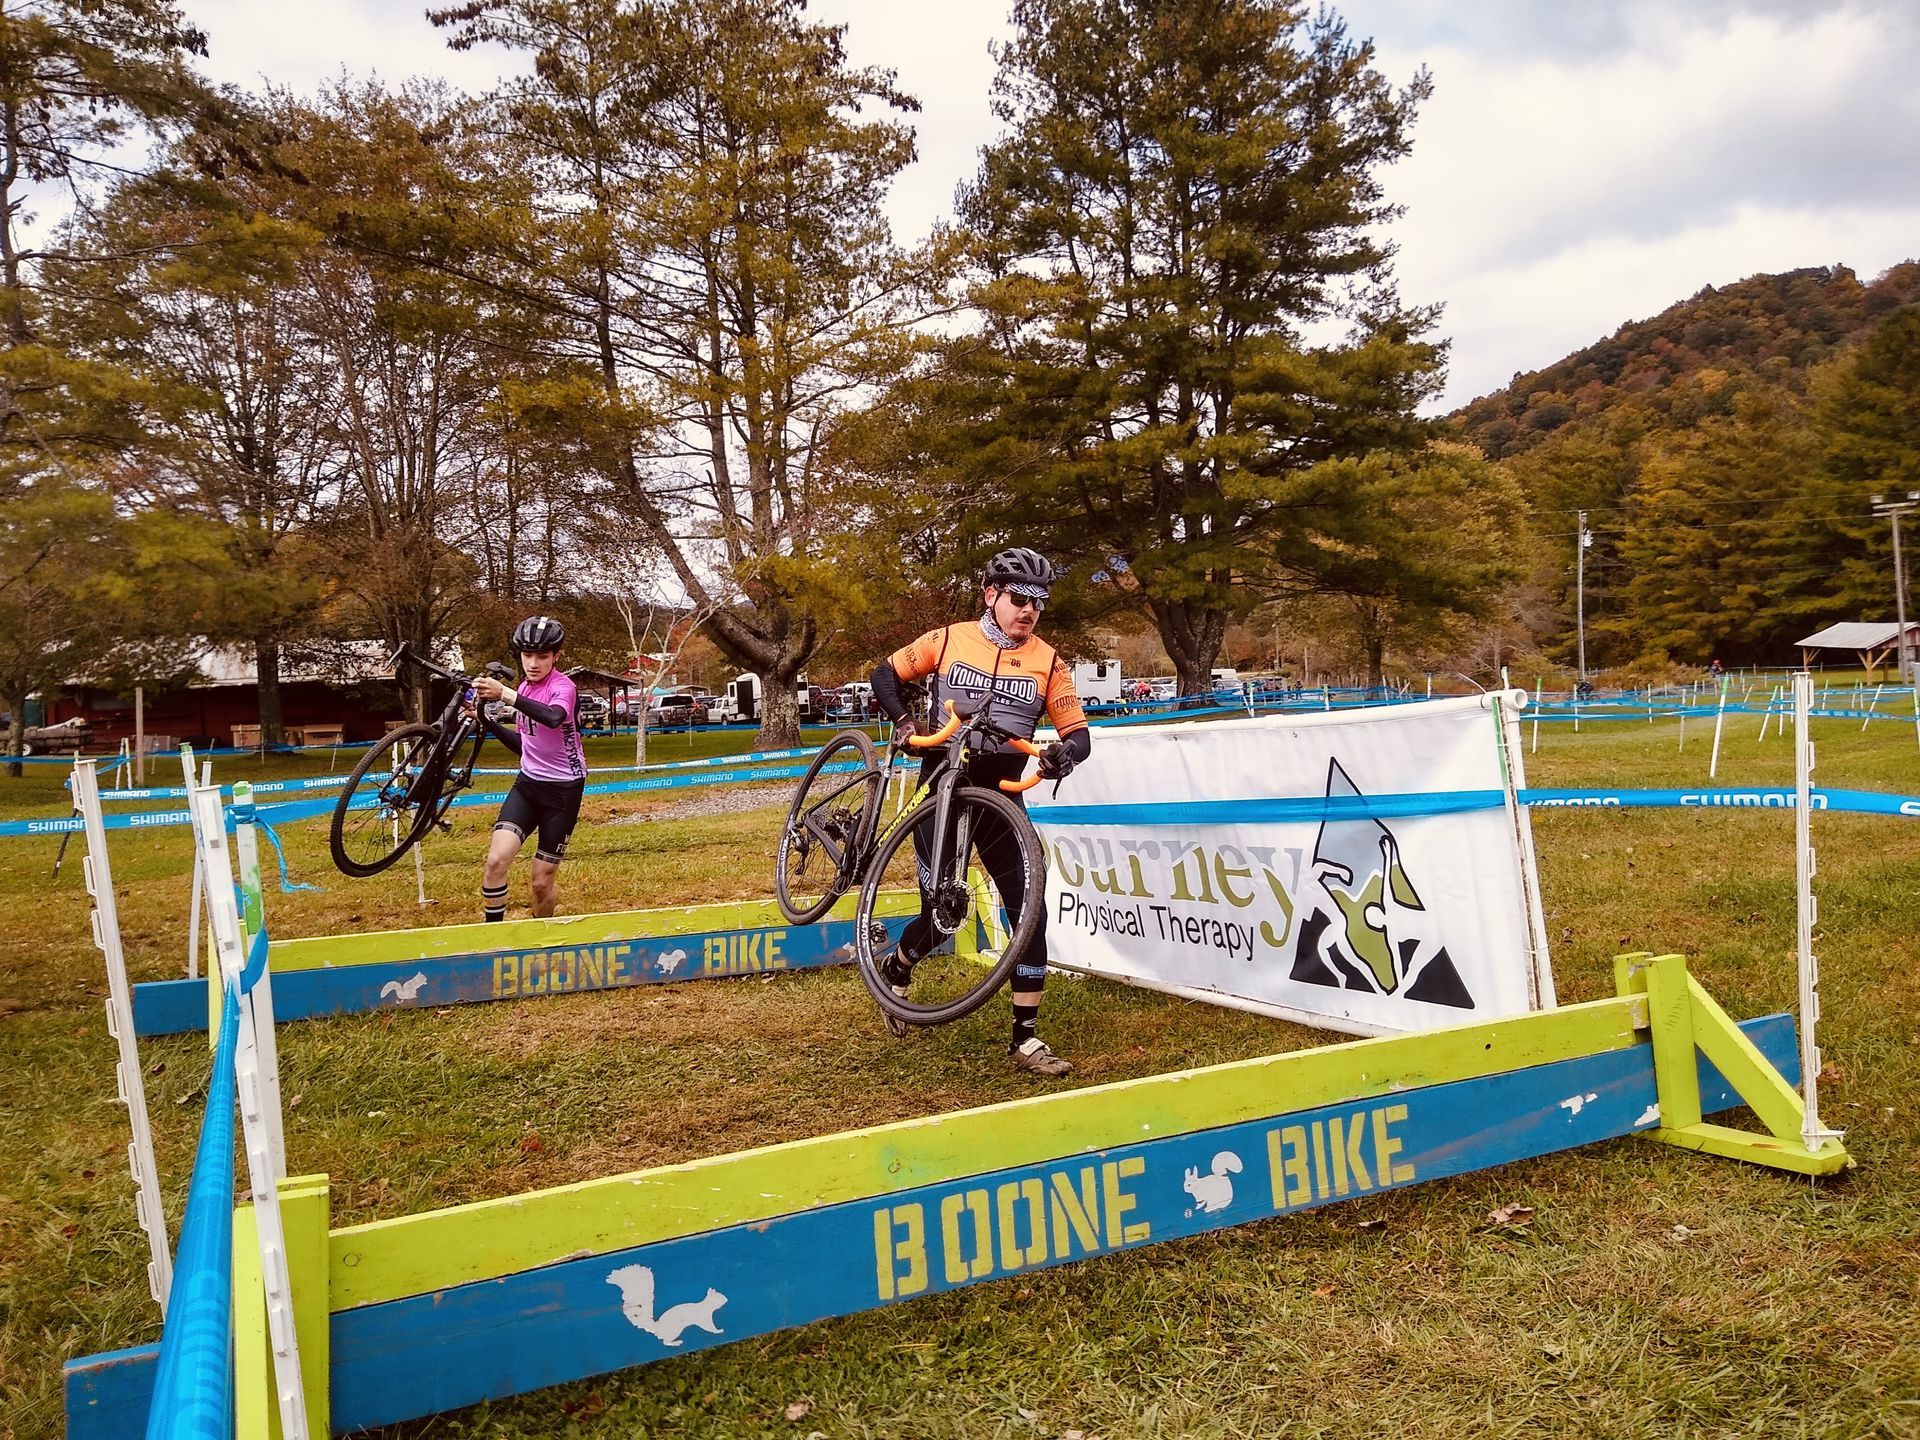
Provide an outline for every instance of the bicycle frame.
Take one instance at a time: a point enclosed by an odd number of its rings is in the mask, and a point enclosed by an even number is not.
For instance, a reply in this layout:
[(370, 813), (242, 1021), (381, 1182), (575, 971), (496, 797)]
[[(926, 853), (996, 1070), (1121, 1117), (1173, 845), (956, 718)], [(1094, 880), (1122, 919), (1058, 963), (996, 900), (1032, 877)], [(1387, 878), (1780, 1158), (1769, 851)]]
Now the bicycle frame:
[[(453, 683), (456, 687), (436, 720), (439, 734), (428, 760), (407, 790), (406, 803), (427, 806), (437, 805), (452, 771), (449, 762), (477, 732), (481, 743), (475, 748), (473, 760), (476, 765), (487, 734), (475, 716), (467, 716), (462, 708), (471, 695), (471, 684), (468, 678), (445, 669), (412, 652), (404, 642), (390, 659), (387, 668), (395, 670), (403, 662), (412, 664), (434, 676)], [(471, 764), (454, 787), (456, 792), (471, 783)]]
[[(946, 874), (953, 857), (948, 848), (953, 845), (964, 858), (969, 841), (951, 834), (952, 795), (965, 781), (966, 766), (981, 741), (1009, 740), (1021, 750), (1037, 756), (1040, 750), (1030, 742), (991, 723), (987, 707), (965, 718), (958, 715), (948, 701), (949, 723), (933, 736), (911, 738), (907, 745), (926, 751), (940, 745), (945, 752), (940, 765), (927, 783), (919, 786), (888, 824), (877, 827), (870, 841), (863, 848), (853, 872), (854, 879), (862, 875), (884, 839), (907, 822), (931, 791), (936, 807), (933, 854), (929, 859), (928, 873), (936, 879)], [(903, 751), (890, 746), (888, 772)], [(1003, 784), (1003, 788), (1023, 789), (1027, 786)]]

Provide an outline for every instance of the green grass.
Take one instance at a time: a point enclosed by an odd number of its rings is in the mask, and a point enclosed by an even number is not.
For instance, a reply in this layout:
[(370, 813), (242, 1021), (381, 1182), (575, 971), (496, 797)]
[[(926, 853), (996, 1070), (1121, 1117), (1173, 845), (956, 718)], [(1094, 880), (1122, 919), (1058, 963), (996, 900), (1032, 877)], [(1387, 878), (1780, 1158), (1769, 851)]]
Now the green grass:
[[(461, 1436), (1048, 1436), (1491, 1435), (1920, 1435), (1920, 1006), (1920, 830), (1899, 819), (1818, 815), (1827, 1120), (1846, 1127), (1858, 1170), (1819, 1184), (1645, 1143), (1619, 1142), (814, 1325), (402, 1428), (407, 1434)], [(291, 1167), (333, 1175), (336, 1225), (1031, 1093), (1003, 1064), (1004, 998), (978, 1018), (893, 1042), (849, 973), (814, 973), (288, 1025), (280, 1038)], [(9, 840), (0, 886), (14, 913), (0, 952), (0, 1440), (57, 1435), (61, 1360), (154, 1338), (107, 1036), (75, 840), (57, 881), (49, 876), (58, 840)], [(1608, 994), (1611, 956), (1624, 949), (1678, 950), (1737, 1017), (1794, 1006), (1791, 816), (1784, 811), (1540, 811), (1534, 823), (1561, 999)], [(765, 895), (777, 807), (703, 818), (678, 814), (699, 789), (592, 799), (561, 879), (564, 911)], [(1315, 1043), (1310, 1031), (1118, 986), (1054, 980), (1042, 1030), (1080, 1065), (1069, 1084), (1093, 1084)], [(276, 935), (315, 934), (471, 919), (489, 810), (474, 808), (428, 848), (424, 913), (410, 865), (359, 883), (331, 871), (320, 821), (283, 827), (293, 873), (325, 890), (267, 897)], [(1631, 722), (1544, 727), (1528, 776), (1537, 785), (1703, 785), (1711, 725)], [(181, 973), (191, 856), (178, 830), (115, 833), (112, 854), (130, 965), (137, 980)], [(177, 1223), (208, 1065), (205, 1041), (183, 1036), (142, 1047), (169, 1216)], [(1920, 749), (1910, 728), (1819, 722), (1819, 784), (1920, 794)], [(1746, 715), (1727, 722), (1721, 783), (1791, 784), (1791, 747)], [(32, 767), (21, 781), (0, 781), (0, 815), (60, 813), (60, 767)], [(317, 772), (324, 758), (215, 762), (222, 780)], [(654, 762), (745, 743), (743, 733), (654, 736)], [(1536, 1207), (1522, 1229), (1490, 1225), (1487, 1212), (1511, 1201)], [(630, 741), (597, 742), (597, 763), (630, 761)]]

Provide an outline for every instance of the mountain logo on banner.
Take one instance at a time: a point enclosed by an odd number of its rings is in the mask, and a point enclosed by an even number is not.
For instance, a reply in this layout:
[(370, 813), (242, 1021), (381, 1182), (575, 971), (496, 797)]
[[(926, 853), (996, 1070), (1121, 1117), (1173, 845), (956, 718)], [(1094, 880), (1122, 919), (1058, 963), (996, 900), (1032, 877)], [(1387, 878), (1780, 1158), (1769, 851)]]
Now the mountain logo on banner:
[[(1432, 918), (1402, 863), (1398, 842), (1386, 826), (1372, 819), (1323, 821), (1315, 847), (1312, 870), (1321, 895), (1303, 894), (1303, 912), (1295, 929), (1291, 979), (1307, 984), (1364, 991), (1466, 1009), (1476, 1006), (1445, 944), (1432, 934)], [(1329, 762), (1327, 798), (1361, 795), (1336, 759)]]

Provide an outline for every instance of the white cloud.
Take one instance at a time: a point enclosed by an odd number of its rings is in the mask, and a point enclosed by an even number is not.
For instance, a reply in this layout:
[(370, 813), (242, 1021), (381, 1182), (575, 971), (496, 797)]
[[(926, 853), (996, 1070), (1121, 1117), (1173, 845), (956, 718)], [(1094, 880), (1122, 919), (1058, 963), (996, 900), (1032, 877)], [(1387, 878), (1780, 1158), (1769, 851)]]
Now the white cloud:
[[(1451, 378), (1439, 408), (1450, 408), (1698, 291), (1757, 273), (1845, 261), (1866, 277), (1920, 251), (1920, 163), (1912, 145), (1920, 110), (1908, 77), (1920, 55), (1913, 24), (1893, 24), (1866, 5), (1751, 13), (1732, 5), (1678, 10), (1630, 5), (1604, 6), (1604, 42), (1587, 54), (1557, 33), (1535, 33), (1536, 47), (1517, 46), (1509, 29), (1494, 43), (1494, 11), (1437, 47), (1378, 31), (1381, 68), (1402, 81), (1423, 63), (1435, 74), (1435, 92), (1416, 127), (1414, 153), (1391, 173), (1387, 190), (1409, 213), (1395, 228), (1402, 292), (1411, 301), (1446, 305), (1442, 329), (1453, 341)], [(1347, 6), (1377, 20), (1407, 22), (1403, 6)]]
[[(1451, 381), (1439, 406), (1448, 409), (1699, 291), (1758, 272), (1846, 262), (1867, 277), (1920, 250), (1920, 86), (1920, 7), (1906, 0), (1546, 0), (1335, 0), (1353, 35), (1376, 38), (1381, 70), (1401, 84), (1425, 65), (1436, 87), (1416, 126), (1412, 156), (1388, 173), (1388, 194), (1409, 208), (1393, 231), (1404, 298), (1447, 306), (1440, 331), (1453, 340)], [(891, 68), (924, 108), (914, 117), (920, 160), (898, 181), (888, 210), (901, 239), (916, 240), (952, 208), (954, 186), (974, 173), (978, 148), (992, 139), (990, 40), (1006, 36), (1009, 0), (966, 0), (939, 8), (880, 0), (810, 0), (811, 17), (848, 25), (847, 50), (854, 63)], [(305, 0), (293, 5), (187, 0), (184, 8), (212, 37), (211, 75), (254, 88), (263, 75), (303, 93), (340, 74), (439, 75), (479, 91), (525, 60), (494, 48), (456, 54), (423, 17), (424, 4), (374, 0)]]
[(1447, 330), (1454, 340), (1452, 379), (1443, 408), (1449, 409), (1507, 384), (1514, 373), (1538, 369), (1614, 332), (1624, 323), (1651, 317), (1709, 284), (1725, 285), (1758, 273), (1774, 273), (1816, 265), (1848, 263), (1865, 279), (1914, 252), (1920, 229), (1920, 202), (1903, 210), (1790, 211), (1742, 208), (1721, 221), (1630, 244), (1594, 239), (1527, 262), (1457, 279), (1450, 294)]
[(503, 73), (525, 73), (525, 60), (494, 46), (456, 53), (446, 46), (447, 34), (426, 20), (426, 3), (396, 3), (392, 0), (297, 0), (283, 5), (254, 0), (181, 0), (182, 12), (209, 35), (209, 54), (198, 66), (214, 80), (258, 92), (267, 82), (309, 96), (344, 73), (359, 80), (376, 76), (393, 86), (415, 76), (437, 76), (475, 94), (491, 87)]

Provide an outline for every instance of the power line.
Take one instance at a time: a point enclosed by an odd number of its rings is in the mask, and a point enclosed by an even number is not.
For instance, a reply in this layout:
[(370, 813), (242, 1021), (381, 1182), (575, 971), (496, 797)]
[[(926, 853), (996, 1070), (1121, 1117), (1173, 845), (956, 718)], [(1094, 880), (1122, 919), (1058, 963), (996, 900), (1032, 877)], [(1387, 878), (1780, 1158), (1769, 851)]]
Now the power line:
[[(1699, 506), (1795, 504), (1818, 500), (1845, 500), (1856, 504), (1863, 503), (1865, 496), (1851, 491), (1801, 493), (1780, 497), (1737, 497), (1721, 499), (1702, 499), (1690, 503)], [(1569, 507), (1553, 513), (1577, 514), (1583, 511), (1590, 513), (1600, 510), (1623, 510), (1637, 508), (1635, 502), (1619, 502), (1610, 504), (1592, 504), (1579, 507)]]
[[(1756, 516), (1737, 521), (1694, 524), (1671, 521), (1657, 521), (1657, 528), (1667, 530), (1706, 531), (1732, 529), (1748, 529), (1788, 524), (1804, 525), (1810, 521), (1854, 518), (1846, 512), (1824, 512), (1807, 516)], [(1635, 527), (1601, 528), (1589, 527), (1588, 533), (1595, 535), (1625, 535), (1635, 533)], [(1544, 539), (1575, 539), (1577, 532), (1549, 532), (1538, 537)]]

